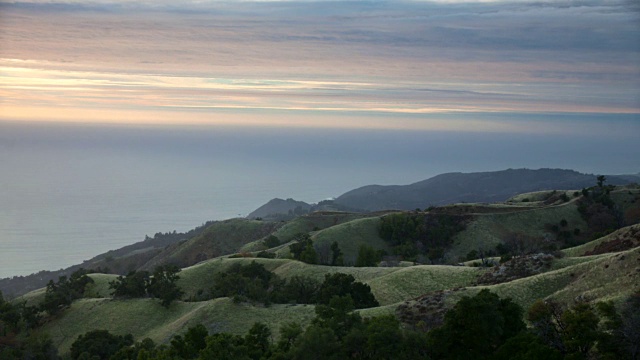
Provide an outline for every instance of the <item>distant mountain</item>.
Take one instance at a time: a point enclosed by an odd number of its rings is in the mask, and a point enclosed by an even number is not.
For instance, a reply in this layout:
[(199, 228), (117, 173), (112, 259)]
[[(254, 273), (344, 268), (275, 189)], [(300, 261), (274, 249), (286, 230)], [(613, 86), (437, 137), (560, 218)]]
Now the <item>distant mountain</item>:
[[(541, 169), (537, 170), (523, 169), (509, 169), (503, 171), (468, 173), (446, 173), (418, 182), (408, 185), (392, 185), (388, 186), (374, 185), (365, 186), (348, 192), (335, 199), (335, 203), (344, 206), (372, 211), (391, 209), (409, 210), (419, 208), (464, 202), (492, 202), (503, 201), (516, 194), (544, 190), (564, 190), (579, 189), (595, 185), (597, 176), (592, 174), (583, 174), (572, 170), (552, 169)], [(640, 175), (606, 175), (608, 185), (622, 185), (634, 182), (640, 182)]]
[(254, 211), (249, 214), (247, 218), (251, 219), (272, 217), (278, 215), (301, 215), (309, 212), (312, 207), (312, 205), (302, 201), (297, 201), (290, 198), (285, 200), (278, 198), (274, 198)]

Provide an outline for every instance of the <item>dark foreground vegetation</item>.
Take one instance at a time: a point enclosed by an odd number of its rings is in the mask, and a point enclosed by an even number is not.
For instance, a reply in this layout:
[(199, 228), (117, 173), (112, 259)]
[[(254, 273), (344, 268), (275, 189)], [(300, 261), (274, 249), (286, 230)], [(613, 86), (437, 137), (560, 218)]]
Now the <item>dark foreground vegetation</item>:
[[(464, 297), (446, 314), (443, 325), (428, 332), (402, 328), (400, 323), (393, 315), (363, 318), (357, 313), (351, 295), (334, 296), (325, 304), (317, 304), (314, 319), (306, 329), (296, 322), (285, 323), (274, 335), (275, 330), (257, 321), (246, 334), (210, 333), (203, 324), (191, 328), (181, 335), (176, 335), (166, 344), (156, 344), (149, 338), (134, 343), (132, 335), (112, 334), (104, 330), (94, 330), (78, 337), (62, 359), (130, 360), (244, 359), (250, 360), (269, 359), (510, 359), (524, 360), (545, 359), (638, 359), (640, 355), (640, 290), (624, 301), (618, 312), (612, 303), (579, 303), (570, 308), (562, 308), (558, 303), (538, 301), (525, 314), (523, 309), (509, 299), (502, 299), (486, 289), (471, 297)], [(0, 297), (0, 359), (36, 359), (57, 360), (61, 358), (49, 339), (44, 335), (36, 335), (29, 321), (29, 313), (19, 306), (10, 304)], [(526, 326), (523, 317), (529, 321), (530, 327)]]

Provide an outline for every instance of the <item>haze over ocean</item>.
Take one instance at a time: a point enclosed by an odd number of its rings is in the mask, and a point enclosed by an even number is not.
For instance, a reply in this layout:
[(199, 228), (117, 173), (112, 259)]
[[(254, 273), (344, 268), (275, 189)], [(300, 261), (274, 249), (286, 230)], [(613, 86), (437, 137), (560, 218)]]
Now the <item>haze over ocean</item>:
[[(607, 126), (611, 132), (594, 135), (395, 131), (387, 130), (359, 130), (248, 128), (204, 126), (195, 127), (94, 125), (0, 122), (0, 240), (0, 277), (29, 274), (41, 270), (55, 270), (81, 262), (103, 252), (133, 243), (157, 232), (186, 231), (206, 221), (243, 216), (274, 197), (291, 197), (309, 202), (316, 202), (366, 184), (407, 184), (446, 172), (461, 171), (468, 172), (527, 167), (531, 168), (548, 167), (571, 168), (584, 172), (617, 174), (640, 171), (637, 160), (640, 156), (635, 134), (640, 134), (636, 119), (609, 116), (593, 122), (593, 126)], [(571, 121), (559, 116), (555, 121)]]

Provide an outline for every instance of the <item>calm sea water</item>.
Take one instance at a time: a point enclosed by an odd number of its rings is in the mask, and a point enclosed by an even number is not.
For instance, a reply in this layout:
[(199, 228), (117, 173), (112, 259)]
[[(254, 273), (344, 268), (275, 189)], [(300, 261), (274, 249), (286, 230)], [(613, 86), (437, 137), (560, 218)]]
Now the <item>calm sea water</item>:
[[(627, 173), (640, 171), (640, 150), (633, 136), (582, 135), (573, 137), (562, 135), (535, 135), (346, 130), (317, 130), (250, 129), (223, 127), (130, 127), (45, 124), (26, 124), (0, 122), (0, 277), (29, 274), (41, 270), (54, 270), (81, 262), (103, 252), (133, 243), (157, 232), (186, 231), (206, 221), (243, 216), (274, 197), (292, 198), (313, 202), (336, 196), (356, 187), (369, 184), (409, 184), (444, 172), (459, 171), (467, 172), (520, 168), (559, 167), (594, 173)], [(631, 132), (639, 129), (637, 124), (631, 123)]]

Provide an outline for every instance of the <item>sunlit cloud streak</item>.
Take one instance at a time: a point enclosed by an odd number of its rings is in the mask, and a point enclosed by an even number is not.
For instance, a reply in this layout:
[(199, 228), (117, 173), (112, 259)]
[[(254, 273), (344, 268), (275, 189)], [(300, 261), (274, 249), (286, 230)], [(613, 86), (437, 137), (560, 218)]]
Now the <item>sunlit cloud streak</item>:
[[(550, 2), (324, 2), (148, 2), (107, 1), (50, 3), (42, 1), (10, 3), (0, 1), (0, 118), (46, 120), (54, 114), (64, 121), (116, 121), (201, 122), (314, 126), (407, 127), (456, 130), (460, 126), (449, 118), (438, 125), (434, 120), (416, 120), (415, 115), (470, 113), (640, 113), (640, 11), (628, 1)], [(506, 124), (466, 127), (478, 131), (515, 131)], [(337, 122), (316, 114), (340, 117)], [(383, 116), (372, 120), (371, 114)]]

